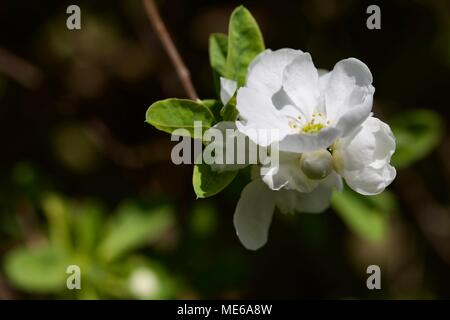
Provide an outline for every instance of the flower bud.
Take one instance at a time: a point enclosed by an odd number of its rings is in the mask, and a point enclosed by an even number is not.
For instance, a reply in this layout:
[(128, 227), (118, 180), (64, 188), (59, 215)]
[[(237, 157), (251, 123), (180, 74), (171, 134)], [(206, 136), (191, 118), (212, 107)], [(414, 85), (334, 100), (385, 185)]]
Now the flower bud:
[(326, 150), (312, 151), (314, 152), (303, 153), (300, 159), (300, 167), (306, 176), (311, 179), (318, 180), (322, 179), (328, 176), (332, 170), (333, 165), (332, 164), (332, 155)]

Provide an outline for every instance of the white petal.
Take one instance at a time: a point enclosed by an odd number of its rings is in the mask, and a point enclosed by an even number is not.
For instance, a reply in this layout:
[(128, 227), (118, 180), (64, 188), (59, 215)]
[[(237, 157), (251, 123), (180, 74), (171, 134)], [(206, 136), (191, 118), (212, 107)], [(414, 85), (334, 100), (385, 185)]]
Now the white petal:
[(346, 136), (363, 122), (370, 114), (372, 107), (374, 88), (372, 85), (372, 76), (368, 67), (362, 62), (354, 58), (349, 58), (338, 62), (335, 66), (329, 77), (328, 83), (325, 94), (325, 99), (327, 118), (332, 122), (333, 126), (342, 131), (342, 136)]
[(236, 123), (238, 130), (245, 134), (255, 143), (264, 147), (270, 145), (273, 141), (278, 141), (286, 135), (289, 128), (286, 120), (275, 107), (272, 103), (271, 98), (264, 92), (242, 86), (238, 91), (237, 98), (237, 103), (236, 107), (239, 112), (239, 119)]
[[(261, 173), (263, 181), (267, 184), (270, 189), (275, 190), (285, 189), (296, 190), (300, 192), (310, 192), (318, 185), (318, 181), (310, 179), (304, 174), (300, 168), (300, 154), (284, 152), (279, 152), (279, 164), (271, 163), (267, 166), (263, 165), (261, 168)], [(262, 173), (266, 170), (265, 174)]]
[(361, 126), (350, 135), (337, 141), (333, 152), (334, 164), (336, 169), (344, 178), (349, 186), (359, 193), (367, 195), (380, 193), (392, 182), (396, 174), (395, 169), (389, 164), (391, 157), (395, 150), (395, 139), (388, 125), (378, 119), (370, 116)]
[(272, 95), (280, 89), (282, 85), (282, 81), (283, 71), (288, 64), (296, 57), (302, 53), (302, 51), (287, 48), (285, 49), (281, 49), (274, 51), (268, 49), (258, 55), (249, 66), (246, 83), (246, 87), (257, 89)]
[(280, 142), (279, 145), (280, 150), (288, 152), (293, 152), (297, 153), (308, 152), (328, 148), (336, 139), (340, 135), (340, 131), (337, 129), (332, 127), (328, 127), (323, 129), (316, 133), (297, 133), (284, 135), (284, 136)]
[(321, 184), (311, 192), (307, 193), (303, 193), (291, 190), (282, 189), (276, 193), (276, 204), (280, 211), (284, 213), (292, 214), (296, 212), (311, 213), (319, 213), (324, 211), (329, 207), (332, 193), (332, 189), (326, 186)]
[(343, 190), (343, 182), (341, 176), (334, 171), (332, 171), (325, 179), (320, 182), (320, 185), (325, 187), (333, 189), (337, 191), (342, 192)]
[(268, 236), (268, 232), (271, 222), (275, 206), (274, 193), (259, 179), (255, 179), (246, 186), (243, 190), (235, 211), (233, 222), (238, 236), (245, 248), (252, 250), (256, 250), (262, 247), (267, 242)]
[(361, 194), (366, 195), (375, 195), (383, 192), (386, 187), (395, 179), (396, 173), (395, 168), (388, 164), (383, 167), (378, 169), (372, 167), (368, 167), (358, 171), (350, 171), (346, 172), (344, 177), (348, 185), (355, 191)]
[(310, 119), (313, 113), (319, 106), (323, 104), (321, 100), (321, 94), (319, 88), (319, 79), (318, 72), (312, 61), (312, 59), (309, 53), (303, 53), (297, 57), (288, 65), (286, 67), (283, 74), (283, 87), (288, 95), (306, 118)]
[(283, 116), (297, 119), (300, 115), (301, 116), (305, 118), (305, 116), (300, 109), (295, 104), (282, 87), (276, 93), (272, 95), (271, 99), (274, 106)]
[(237, 82), (226, 78), (220, 77), (220, 95), (221, 101), (225, 106), (233, 96), (235, 93), (237, 89)]
[(319, 77), (319, 87), (321, 94), (325, 97), (326, 90), (328, 86), (328, 84), (331, 74), (332, 73), (327, 70), (321, 69), (318, 69)]

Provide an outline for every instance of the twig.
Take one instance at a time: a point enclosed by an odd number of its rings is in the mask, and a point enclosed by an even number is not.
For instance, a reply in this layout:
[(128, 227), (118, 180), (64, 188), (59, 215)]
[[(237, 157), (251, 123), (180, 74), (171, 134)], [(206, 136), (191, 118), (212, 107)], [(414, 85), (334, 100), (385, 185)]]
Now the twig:
[(38, 69), (23, 59), (17, 56), (3, 48), (0, 48), (0, 72), (9, 77), (13, 79), (25, 87), (29, 89), (35, 89), (39, 87), (42, 81), (43, 76), (39, 69)]
[(154, 0), (143, 0), (147, 15), (151, 23), (164, 47), (174, 66), (181, 83), (189, 98), (193, 100), (197, 100), (198, 98), (197, 94), (191, 80), (190, 73), (185, 65), (172, 40), (160, 15)]

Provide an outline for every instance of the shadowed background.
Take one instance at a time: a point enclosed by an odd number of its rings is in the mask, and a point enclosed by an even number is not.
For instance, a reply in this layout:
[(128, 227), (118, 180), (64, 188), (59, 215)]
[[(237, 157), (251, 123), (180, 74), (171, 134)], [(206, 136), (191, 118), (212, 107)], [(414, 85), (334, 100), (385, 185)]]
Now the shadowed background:
[[(310, 52), (317, 67), (329, 69), (340, 59), (355, 57), (368, 64), (374, 78), (375, 94), (374, 113), (392, 126), (399, 146), (394, 162), (399, 176), (385, 194), (370, 200), (351, 194), (323, 214), (286, 216), (276, 213), (270, 232), (268, 245), (257, 252), (246, 251), (239, 243), (232, 224), (232, 215), (241, 190), (248, 178), (244, 171), (223, 193), (208, 199), (196, 200), (192, 187), (192, 166), (171, 164), (170, 154), (173, 143), (168, 135), (144, 123), (146, 110), (155, 101), (171, 97), (186, 97), (172, 65), (151, 26), (140, 1), (6, 1), (0, 4), (0, 298), (300, 298), (450, 298), (450, 180), (448, 120), (448, 90), (450, 71), (450, 4), (444, 0), (422, 1), (358, 1), (354, 0), (284, 1), (195, 1), (167, 0), (158, 2), (161, 14), (189, 71), (200, 98), (216, 98), (208, 56), (208, 36), (214, 32), (226, 32), (230, 14), (237, 5), (244, 4), (258, 20), (267, 48), (296, 48)], [(71, 264), (81, 265), (83, 290), (67, 290), (65, 267)], [(382, 272), (382, 290), (369, 291), (366, 287), (366, 267), (372, 264), (380, 265)], [(66, 28), (66, 9), (71, 3), (81, 6), (82, 29), (71, 31)], [(371, 3), (381, 7), (381, 30), (368, 30), (366, 8)]]

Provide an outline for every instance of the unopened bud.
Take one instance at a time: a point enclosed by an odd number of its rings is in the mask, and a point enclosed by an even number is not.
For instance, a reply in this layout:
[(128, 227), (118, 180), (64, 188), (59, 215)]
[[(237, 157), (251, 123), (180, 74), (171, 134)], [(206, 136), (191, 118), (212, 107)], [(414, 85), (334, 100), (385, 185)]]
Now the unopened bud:
[(300, 159), (300, 166), (302, 170), (308, 178), (312, 179), (317, 180), (323, 179), (329, 175), (333, 168), (332, 163), (332, 157), (330, 153), (326, 150), (321, 150), (305, 153), (303, 153)]

